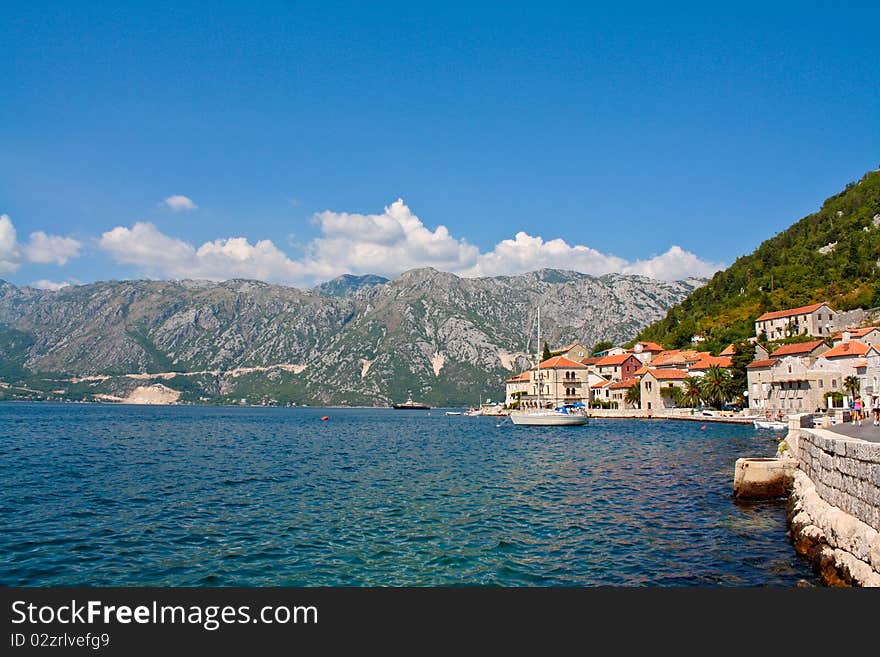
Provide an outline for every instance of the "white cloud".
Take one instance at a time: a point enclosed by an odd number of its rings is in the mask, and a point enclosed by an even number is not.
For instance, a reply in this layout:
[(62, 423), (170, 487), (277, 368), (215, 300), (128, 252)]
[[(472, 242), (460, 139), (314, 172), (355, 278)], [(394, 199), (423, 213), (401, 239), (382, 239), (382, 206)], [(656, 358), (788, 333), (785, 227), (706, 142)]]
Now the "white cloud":
[(662, 280), (678, 280), (693, 277), (708, 278), (727, 265), (720, 263), (714, 263), (702, 260), (693, 253), (684, 250), (677, 245), (673, 245), (670, 249), (661, 255), (645, 260), (639, 260), (622, 268), (622, 273), (631, 274), (638, 274)]
[(206, 243), (197, 249), (187, 243), (163, 234), (152, 223), (138, 222), (130, 228), (120, 226), (104, 233), (99, 240), (99, 247), (110, 254), (119, 263), (135, 265), (150, 275), (178, 278), (196, 278), (223, 280), (237, 277), (286, 282), (300, 281), (308, 276), (302, 265), (291, 260), (270, 241), (262, 240), (253, 245), (241, 237), (221, 239)]
[(81, 246), (80, 242), (72, 238), (48, 235), (42, 231), (31, 232), (29, 243), (24, 248), (25, 256), (30, 262), (48, 264), (64, 265), (71, 259), (79, 256)]
[(70, 283), (64, 282), (57, 282), (44, 279), (31, 282), (30, 287), (44, 290), (57, 291), (70, 285)]
[(580, 245), (571, 246), (562, 239), (545, 240), (538, 236), (533, 237), (520, 230), (513, 239), (506, 239), (496, 244), (492, 251), (480, 255), (474, 267), (466, 273), (471, 275), (490, 276), (515, 274), (545, 268), (567, 269), (595, 275), (599, 275), (613, 271), (621, 271), (628, 263), (624, 259), (602, 253), (592, 248)]
[(164, 199), (162, 203), (173, 212), (190, 211), (196, 210), (198, 207), (191, 198), (181, 195), (172, 195)]
[(411, 268), (430, 266), (440, 270), (460, 272), (475, 266), (480, 256), (479, 249), (463, 240), (452, 237), (445, 226), (441, 225), (431, 231), (406, 205), (400, 198), (385, 209), (382, 214), (354, 214), (325, 211), (315, 215), (314, 220), (321, 230), (322, 236), (312, 241), (306, 249), (310, 268), (323, 274), (336, 275), (343, 273), (373, 273), (385, 275), (394, 275)]
[(8, 215), (4, 214), (0, 216), (0, 273), (7, 273), (14, 272), (18, 267), (20, 263), (20, 253), (17, 241), (17, 234), (13, 224)]
[(547, 240), (519, 231), (513, 239), (504, 239), (484, 254), (465, 239), (452, 236), (444, 225), (428, 228), (399, 198), (379, 214), (340, 213), (328, 211), (317, 213), (312, 219), (322, 234), (306, 244), (301, 258), (293, 260), (268, 239), (252, 243), (243, 237), (217, 239), (197, 247), (162, 233), (152, 224), (140, 222), (128, 227), (118, 226), (102, 235), (98, 244), (118, 262), (137, 266), (146, 274), (159, 277), (212, 279), (249, 278), (299, 285), (308, 285), (346, 273), (394, 276), (408, 269), (428, 266), (466, 276), (486, 276), (521, 273), (542, 268), (570, 269), (596, 275), (612, 272), (635, 274), (670, 280), (711, 275), (724, 265), (705, 261), (675, 245), (661, 255), (633, 262), (583, 245), (572, 245), (561, 239)]
[(80, 256), (81, 243), (73, 238), (52, 235), (48, 235), (42, 231), (31, 232), (30, 241), (26, 244), (18, 243), (16, 230), (8, 215), (4, 214), (0, 216), (0, 273), (11, 273), (16, 271), (23, 262), (64, 265), (71, 259)]

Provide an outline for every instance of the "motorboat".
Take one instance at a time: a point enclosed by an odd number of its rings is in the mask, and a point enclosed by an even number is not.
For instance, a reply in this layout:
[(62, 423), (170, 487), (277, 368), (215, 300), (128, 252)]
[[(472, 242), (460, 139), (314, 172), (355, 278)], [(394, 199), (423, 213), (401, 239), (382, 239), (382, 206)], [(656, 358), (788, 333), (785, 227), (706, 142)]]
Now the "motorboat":
[(393, 405), (393, 409), (404, 410), (429, 410), (432, 408), (430, 406), (422, 403), (415, 402), (413, 401), (411, 391), (405, 403), (398, 403)]
[(789, 427), (788, 423), (782, 421), (772, 420), (756, 420), (753, 421), (755, 428), (762, 429), (776, 430), (777, 431), (787, 430)]

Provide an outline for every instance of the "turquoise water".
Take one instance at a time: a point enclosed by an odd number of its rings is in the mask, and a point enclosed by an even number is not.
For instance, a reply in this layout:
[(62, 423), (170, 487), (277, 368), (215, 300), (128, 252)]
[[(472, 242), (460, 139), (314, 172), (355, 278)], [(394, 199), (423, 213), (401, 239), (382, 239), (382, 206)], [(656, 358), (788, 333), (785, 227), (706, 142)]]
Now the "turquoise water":
[(773, 436), (744, 426), (627, 420), (593, 420), (582, 428), (497, 427), (495, 418), (446, 417), (442, 411), (122, 406), (0, 403), (0, 584), (7, 585), (726, 585), (790, 585), (815, 578), (787, 541), (782, 503), (742, 506), (730, 499), (735, 458), (773, 454)]

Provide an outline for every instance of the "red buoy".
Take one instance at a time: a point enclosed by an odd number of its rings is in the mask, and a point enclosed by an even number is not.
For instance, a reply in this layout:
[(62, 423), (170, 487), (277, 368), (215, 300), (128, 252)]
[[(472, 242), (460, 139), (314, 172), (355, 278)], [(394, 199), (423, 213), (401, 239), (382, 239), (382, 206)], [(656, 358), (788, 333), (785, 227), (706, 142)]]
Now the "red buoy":
[(322, 420), (320, 421), (325, 421), (329, 420), (329, 416), (324, 416), (320, 418)]
[(702, 425), (700, 429), (701, 430), (705, 430), (707, 428), (706, 425)]

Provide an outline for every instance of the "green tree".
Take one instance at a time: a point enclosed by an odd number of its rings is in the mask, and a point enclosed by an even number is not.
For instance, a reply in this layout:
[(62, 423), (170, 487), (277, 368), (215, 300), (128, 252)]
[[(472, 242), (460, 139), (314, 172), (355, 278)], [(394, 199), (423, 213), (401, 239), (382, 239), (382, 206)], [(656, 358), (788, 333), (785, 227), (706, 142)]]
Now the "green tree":
[(747, 388), (748, 383), (747, 378), (747, 366), (755, 359), (755, 345), (747, 341), (741, 341), (734, 344), (735, 353), (732, 357), (732, 364), (730, 370), (732, 392), (735, 399), (742, 401), (743, 395)]
[(637, 383), (628, 388), (625, 398), (625, 402), (634, 408), (640, 408), (641, 400), (641, 388), (639, 383)]
[(661, 388), (661, 395), (669, 399), (674, 407), (680, 407), (683, 405), (684, 397), (684, 391), (680, 387), (673, 385)]
[(731, 394), (731, 378), (729, 373), (724, 369), (716, 365), (709, 367), (704, 376), (700, 385), (702, 395), (709, 405), (716, 407), (720, 406), (730, 398)]
[(545, 340), (543, 347), (543, 351), (541, 359), (542, 363), (543, 362), (550, 359), (552, 355), (547, 342)]
[(859, 394), (860, 390), (860, 381), (858, 377), (853, 375), (850, 375), (845, 378), (843, 382), (843, 387), (849, 394), (851, 398), (855, 398)]
[(682, 396), (682, 400), (683, 405), (692, 408), (698, 405), (702, 396), (701, 382), (699, 378), (691, 375), (684, 380), (684, 386)]
[(614, 346), (612, 342), (605, 340), (600, 340), (594, 345), (592, 350), (591, 355), (595, 356), (597, 354), (612, 348)]

